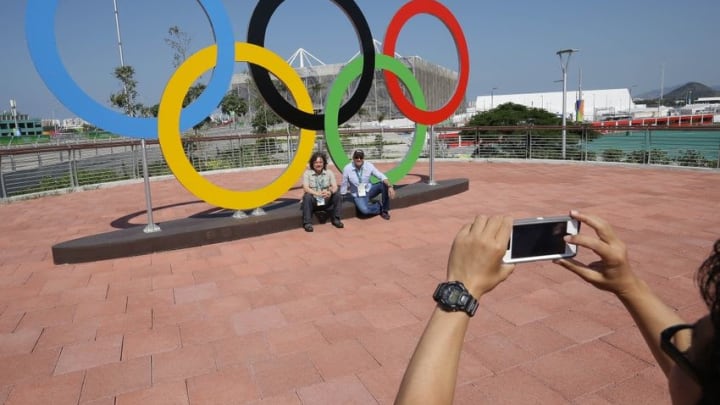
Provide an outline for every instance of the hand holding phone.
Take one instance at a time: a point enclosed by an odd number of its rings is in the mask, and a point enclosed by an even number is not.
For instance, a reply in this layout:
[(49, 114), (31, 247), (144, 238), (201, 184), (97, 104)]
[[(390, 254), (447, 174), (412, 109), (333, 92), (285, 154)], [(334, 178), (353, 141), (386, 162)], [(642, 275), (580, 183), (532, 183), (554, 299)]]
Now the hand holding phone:
[(515, 220), (513, 226), (508, 248), (503, 258), (504, 263), (517, 263), (575, 257), (577, 253), (577, 245), (567, 243), (563, 238), (567, 235), (576, 235), (580, 228), (580, 222), (569, 216), (558, 216), (554, 217), (540, 217)]
[(607, 221), (597, 216), (571, 211), (572, 217), (585, 224), (595, 231), (595, 236), (586, 234), (573, 238), (578, 246), (586, 247), (598, 255), (600, 260), (587, 264), (572, 260), (560, 260), (558, 264), (572, 271), (591, 284), (602, 290), (609, 291), (617, 295), (629, 295), (642, 284), (631, 268), (626, 246)]
[(448, 262), (447, 273), (448, 281), (462, 281), (474, 298), (478, 299), (508, 277), (514, 269), (514, 265), (503, 264), (502, 259), (512, 226), (512, 218), (504, 216), (493, 216), (489, 217), (482, 215), (475, 218), (472, 224), (468, 224), (462, 227), (456, 236), (452, 246)]

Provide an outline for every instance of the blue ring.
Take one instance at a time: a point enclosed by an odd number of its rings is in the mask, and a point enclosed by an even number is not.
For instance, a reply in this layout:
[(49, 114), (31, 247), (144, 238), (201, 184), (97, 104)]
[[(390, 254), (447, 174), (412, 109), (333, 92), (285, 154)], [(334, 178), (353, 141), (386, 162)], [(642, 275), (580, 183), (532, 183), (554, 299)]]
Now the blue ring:
[[(157, 138), (158, 123), (157, 118), (130, 117), (106, 107), (89, 97), (70, 76), (61, 60), (57, 47), (55, 33), (55, 16), (58, 0), (27, 0), (25, 24), (26, 37), (31, 58), (38, 73), (48, 88), (67, 108), (80, 117), (112, 133), (135, 138)], [(210, 22), (218, 49), (216, 65), (210, 82), (199, 98), (185, 108), (180, 120), (180, 127), (182, 131), (189, 129), (209, 116), (218, 106), (228, 90), (234, 69), (234, 35), (229, 17), (220, 0), (197, 0)]]

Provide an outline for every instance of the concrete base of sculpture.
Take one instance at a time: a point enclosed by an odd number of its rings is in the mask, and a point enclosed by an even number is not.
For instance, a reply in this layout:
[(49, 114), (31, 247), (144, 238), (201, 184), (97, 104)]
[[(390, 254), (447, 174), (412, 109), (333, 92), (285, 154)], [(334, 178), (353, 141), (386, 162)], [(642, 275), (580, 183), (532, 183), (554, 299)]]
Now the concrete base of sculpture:
[[(55, 264), (87, 262), (140, 255), (157, 252), (179, 249), (235, 240), (289, 230), (296, 230), (302, 233), (302, 217), (299, 200), (271, 204), (264, 207), (265, 215), (252, 215), (242, 218), (235, 218), (232, 211), (227, 211), (227, 215), (206, 217), (192, 217), (159, 223), (161, 231), (149, 233), (142, 231), (145, 227), (141, 225), (106, 233), (93, 235), (60, 243), (52, 247), (53, 259)], [(461, 193), (469, 189), (468, 179), (450, 179), (438, 181), (436, 185), (430, 185), (425, 182), (396, 186), (396, 197), (392, 202), (392, 211)], [(343, 203), (343, 219), (358, 217), (358, 213), (351, 200), (347, 199)], [(314, 215), (314, 221), (318, 223), (318, 218)]]

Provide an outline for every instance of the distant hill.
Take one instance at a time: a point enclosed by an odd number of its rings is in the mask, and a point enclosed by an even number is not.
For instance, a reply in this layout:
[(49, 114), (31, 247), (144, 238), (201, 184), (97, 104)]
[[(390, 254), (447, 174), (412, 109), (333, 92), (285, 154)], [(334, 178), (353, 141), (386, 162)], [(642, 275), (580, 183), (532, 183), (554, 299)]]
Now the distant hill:
[[(697, 99), (699, 97), (716, 97), (720, 96), (720, 85), (711, 87), (697, 82), (690, 82), (679, 86), (671, 86), (664, 89), (663, 100), (684, 100), (691, 95), (693, 99)], [(641, 94), (634, 98), (650, 100), (660, 98), (660, 90), (659, 89)]]
[(713, 97), (720, 96), (720, 91), (717, 91), (712, 88), (700, 83), (694, 82), (690, 82), (664, 95), (664, 98), (671, 100), (681, 100), (689, 98), (687, 97), (692, 97), (692, 99), (696, 99), (700, 97)]

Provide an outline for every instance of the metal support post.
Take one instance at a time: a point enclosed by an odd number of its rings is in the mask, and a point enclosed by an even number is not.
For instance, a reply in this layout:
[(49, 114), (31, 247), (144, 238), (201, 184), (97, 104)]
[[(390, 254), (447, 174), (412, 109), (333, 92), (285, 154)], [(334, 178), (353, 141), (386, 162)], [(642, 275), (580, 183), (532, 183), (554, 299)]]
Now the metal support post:
[(74, 156), (74, 150), (70, 149), (68, 152), (68, 162), (70, 182), (70, 187), (74, 188), (79, 186), (79, 181), (78, 183), (76, 168)]
[(429, 132), (429, 143), (430, 147), (429, 152), (429, 179), (428, 184), (432, 186), (437, 184), (434, 179), (434, 170), (435, 144), (434, 129), (434, 125), (431, 125)]
[(241, 210), (238, 210), (233, 213), (232, 217), (236, 219), (240, 219), (247, 218), (248, 216), (245, 212)]
[(268, 214), (260, 207), (258, 207), (253, 210), (250, 215), (253, 216), (262, 216)]
[(145, 189), (146, 203), (148, 220), (147, 224), (143, 230), (144, 233), (150, 233), (162, 231), (160, 227), (154, 223), (152, 209), (151, 194), (151, 190), (149, 182), (149, 177), (147, 161), (147, 157), (145, 140), (143, 138), (141, 141), (142, 157), (143, 173)]
[(4, 174), (2, 171), (2, 157), (0, 154), (0, 197), (4, 199), (7, 198), (6, 188), (5, 187)]
[[(571, 56), (573, 52), (578, 52), (578, 49), (564, 49), (556, 52), (560, 59), (560, 63), (563, 77), (562, 78), (563, 86), (562, 109), (562, 159), (565, 160), (566, 156), (566, 116), (567, 88), (567, 68)], [(567, 59), (563, 59), (563, 55), (567, 55)]]

